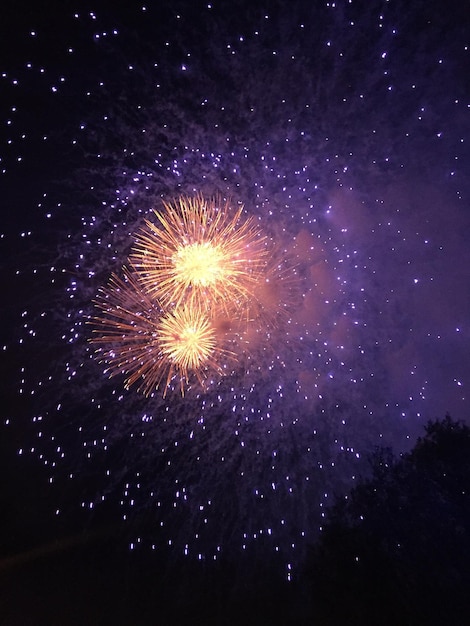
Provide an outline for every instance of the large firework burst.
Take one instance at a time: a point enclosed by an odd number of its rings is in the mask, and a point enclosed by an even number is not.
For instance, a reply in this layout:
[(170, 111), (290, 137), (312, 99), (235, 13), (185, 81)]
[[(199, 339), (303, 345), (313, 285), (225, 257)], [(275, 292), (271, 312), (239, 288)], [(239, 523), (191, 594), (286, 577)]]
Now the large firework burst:
[(199, 195), (192, 198), (182, 197), (172, 204), (164, 203), (166, 213), (154, 212), (160, 224), (146, 220), (147, 229), (137, 234), (135, 249), (131, 255), (131, 261), (147, 293), (158, 298), (164, 305), (180, 306), (183, 302), (204, 307), (223, 306), (231, 312), (235, 306), (247, 306), (254, 297), (265, 267), (266, 254), (265, 239), (252, 218), (242, 218), (243, 206), (233, 211), (228, 201), (208, 200)]

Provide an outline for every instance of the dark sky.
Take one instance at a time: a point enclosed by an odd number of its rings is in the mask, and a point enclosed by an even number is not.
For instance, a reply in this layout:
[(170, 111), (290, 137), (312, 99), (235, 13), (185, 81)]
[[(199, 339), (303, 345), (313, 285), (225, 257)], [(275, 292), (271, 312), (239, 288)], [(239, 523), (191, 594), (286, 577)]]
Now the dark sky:
[[(222, 554), (275, 554), (286, 578), (303, 559), (306, 543), (316, 538), (330, 499), (352, 487), (365, 469), (364, 458), (377, 444), (407, 450), (428, 419), (450, 415), (468, 421), (470, 370), (470, 194), (469, 173), (470, 57), (469, 16), (464, 3), (391, 2), (223, 2), (155, 2), (118, 9), (115, 3), (3, 3), (0, 12), (0, 139), (2, 306), (3, 457), (12, 481), (7, 498), (13, 517), (22, 515), (14, 485), (21, 484), (22, 495), (48, 482), (59, 485), (43, 507), (66, 525), (104, 508), (115, 521), (135, 519), (128, 544), (167, 549), (196, 560), (212, 560)], [(164, 200), (197, 193), (226, 195), (257, 219), (281, 259), (296, 266), (302, 298), (273, 331), (260, 326), (233, 371), (202, 392), (195, 384), (182, 399), (177, 391), (145, 397), (124, 388), (120, 375), (109, 381), (88, 342), (94, 297), (113, 271), (120, 272), (143, 217)], [(283, 305), (283, 293), (273, 299), (272, 314)]]

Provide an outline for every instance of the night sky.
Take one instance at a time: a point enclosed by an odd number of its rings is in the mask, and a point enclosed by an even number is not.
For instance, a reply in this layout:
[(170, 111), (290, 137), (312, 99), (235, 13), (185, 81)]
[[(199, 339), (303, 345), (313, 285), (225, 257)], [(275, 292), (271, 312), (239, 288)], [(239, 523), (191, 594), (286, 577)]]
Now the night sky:
[[(470, 416), (470, 14), (466, 2), (317, 0), (205, 2), (182, 0), (143, 3), (67, 2), (3, 2), (0, 11), (0, 236), (2, 291), (2, 473), (6, 478), (4, 492), (3, 570), (16, 559), (33, 560), (30, 550), (52, 550), (50, 542), (75, 543), (77, 536), (115, 536), (122, 550), (144, 554), (149, 570), (160, 553), (179, 567), (196, 568), (221, 561), (236, 564), (238, 578), (250, 577), (257, 563), (267, 562), (283, 581), (294, 579), (321, 530), (327, 507), (367, 473), (367, 457), (378, 445), (408, 451), (428, 420), (448, 414), (465, 422)], [(296, 297), (288, 290), (273, 297), (270, 312), (276, 327), (257, 328), (229, 372), (202, 390), (196, 381), (181, 398), (177, 380), (164, 399), (160, 390), (146, 398), (117, 375), (110, 380), (94, 357), (89, 323), (98, 290), (125, 264), (142, 221), (165, 201), (197, 193), (228, 198), (256, 220), (285, 266), (296, 268)]]

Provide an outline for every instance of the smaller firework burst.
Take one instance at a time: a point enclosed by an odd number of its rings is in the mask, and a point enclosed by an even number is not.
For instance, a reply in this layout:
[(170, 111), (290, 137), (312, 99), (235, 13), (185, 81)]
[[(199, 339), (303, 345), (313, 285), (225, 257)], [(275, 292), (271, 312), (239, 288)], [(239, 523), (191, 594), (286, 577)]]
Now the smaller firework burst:
[(211, 374), (223, 372), (222, 357), (231, 357), (231, 353), (219, 346), (220, 336), (208, 314), (194, 306), (188, 307), (183, 305), (170, 311), (164, 311), (156, 300), (143, 290), (136, 276), (128, 268), (124, 268), (122, 278), (113, 274), (107, 286), (101, 289), (95, 302), (101, 313), (91, 321), (94, 326), (92, 342), (100, 346), (97, 351), (97, 358), (106, 364), (110, 377), (121, 372), (125, 377), (125, 387), (138, 383), (138, 390), (148, 395), (161, 386), (165, 395), (175, 377), (182, 393), (193, 377), (202, 385)]
[(160, 224), (146, 220), (147, 229), (137, 234), (135, 247), (130, 260), (146, 292), (151, 296), (157, 297), (163, 305), (177, 307), (184, 303), (210, 309), (215, 306), (222, 306), (231, 311), (236, 307), (247, 307), (254, 298), (266, 264), (266, 242), (253, 218), (242, 218), (243, 206), (234, 211), (228, 202), (204, 199), (201, 195), (191, 198), (183, 197), (172, 204), (164, 203), (165, 213), (154, 212)]
[(223, 374), (222, 357), (231, 355), (228, 351), (219, 347), (215, 327), (208, 315), (195, 306), (189, 306), (182, 305), (162, 317), (159, 323), (157, 332), (162, 356), (168, 364), (167, 378), (165, 387), (167, 388), (174, 373), (179, 376), (181, 383), (181, 392), (184, 393), (184, 382), (189, 380), (192, 373), (203, 387), (209, 372)]

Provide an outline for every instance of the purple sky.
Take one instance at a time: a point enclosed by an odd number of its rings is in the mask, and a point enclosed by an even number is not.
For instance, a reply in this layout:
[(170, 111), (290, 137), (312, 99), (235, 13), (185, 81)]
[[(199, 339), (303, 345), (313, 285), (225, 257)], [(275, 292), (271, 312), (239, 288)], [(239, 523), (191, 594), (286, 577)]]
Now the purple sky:
[[(76, 13), (62, 4), (46, 18), (33, 10), (20, 17), (6, 8), (3, 23), (9, 35), (0, 64), (4, 94), (1, 105), (0, 179), (4, 193), (2, 257), (8, 302), (4, 344), (12, 405), (5, 420), (26, 433), (17, 447), (45, 464), (51, 477), (85, 475), (92, 477), (77, 508), (95, 508), (102, 500), (117, 499), (124, 517), (142, 509), (155, 511), (155, 533), (140, 539), (148, 545), (172, 542), (177, 551), (211, 558), (222, 550), (245, 550), (262, 543), (281, 553), (285, 567), (302, 556), (306, 539), (315, 537), (330, 499), (350, 487), (363, 469), (363, 458), (379, 444), (406, 450), (428, 419), (450, 415), (468, 421), (470, 373), (470, 201), (468, 136), (470, 108), (468, 16), (425, 2), (409, 2), (369, 3), (366, 11), (347, 2), (325, 3), (234, 3), (229, 11), (217, 3), (181, 2), (120, 12), (112, 5)], [(110, 382), (92, 356), (86, 317), (93, 314), (92, 300), (112, 271), (120, 271), (143, 217), (163, 200), (198, 192), (228, 195), (256, 217), (278, 253), (297, 267), (302, 300), (272, 334), (259, 328), (249, 352), (241, 352), (239, 367), (202, 394), (195, 388), (182, 400), (177, 393), (144, 399), (117, 377)]]

